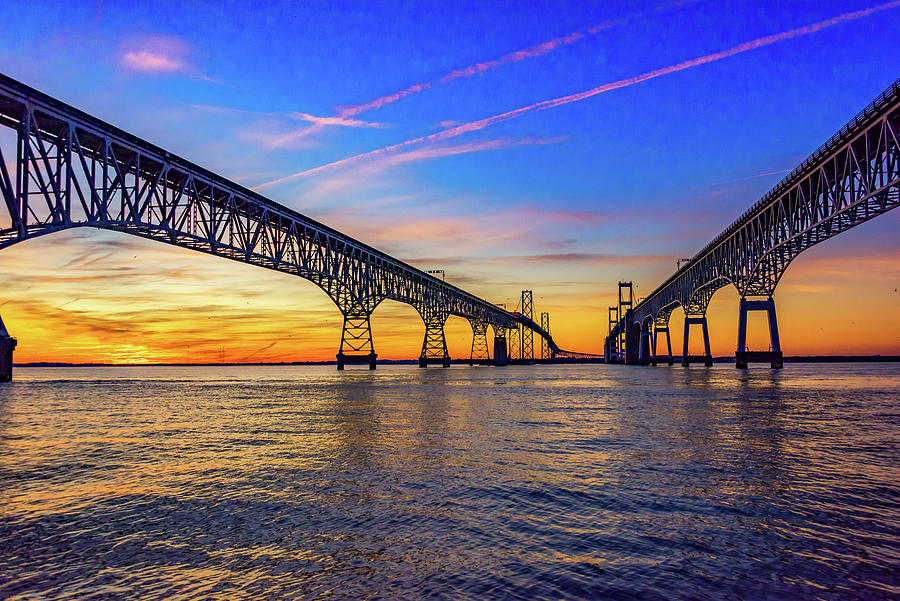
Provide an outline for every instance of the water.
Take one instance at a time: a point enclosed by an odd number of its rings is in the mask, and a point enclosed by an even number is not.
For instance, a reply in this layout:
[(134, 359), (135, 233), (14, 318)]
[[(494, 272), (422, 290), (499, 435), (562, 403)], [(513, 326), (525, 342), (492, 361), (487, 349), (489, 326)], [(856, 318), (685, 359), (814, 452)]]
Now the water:
[(593, 365), (438, 369), (399, 366), (337, 373), (330, 367), (77, 368), (17, 369), (15, 382), (0, 387), (0, 599), (780, 599), (900, 599), (900, 364), (796, 365), (784, 369), (650, 368)]

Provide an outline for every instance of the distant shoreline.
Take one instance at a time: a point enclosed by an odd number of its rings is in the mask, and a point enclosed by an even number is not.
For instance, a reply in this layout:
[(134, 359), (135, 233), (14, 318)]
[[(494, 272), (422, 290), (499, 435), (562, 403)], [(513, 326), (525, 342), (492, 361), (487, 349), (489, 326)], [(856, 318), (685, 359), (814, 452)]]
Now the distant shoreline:
[[(185, 367), (224, 366), (236, 367), (257, 366), (315, 366), (336, 365), (336, 360), (324, 361), (268, 362), (242, 363), (225, 362), (205, 363), (78, 363), (56, 362), (45, 362), (15, 363), (13, 367)], [(856, 355), (850, 356), (829, 355), (825, 356), (784, 356), (784, 363), (839, 363), (900, 362), (900, 355)], [(418, 358), (407, 360), (378, 360), (378, 365), (418, 365)], [(714, 357), (713, 363), (734, 363), (734, 356)], [(469, 359), (452, 359), (451, 364), (469, 364)], [(680, 357), (673, 357), (676, 363), (680, 362)], [(542, 362), (538, 359), (536, 363)]]

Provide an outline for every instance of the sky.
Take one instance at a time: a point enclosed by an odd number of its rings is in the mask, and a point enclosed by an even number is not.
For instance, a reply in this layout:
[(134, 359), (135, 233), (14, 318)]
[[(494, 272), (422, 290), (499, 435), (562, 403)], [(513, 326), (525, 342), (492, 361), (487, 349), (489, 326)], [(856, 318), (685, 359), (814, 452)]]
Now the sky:
[[(523, 289), (534, 290), (535, 312), (548, 311), (555, 341), (566, 350), (600, 353), (607, 330), (607, 307), (615, 303), (618, 280), (634, 280), (636, 297), (644, 296), (743, 212), (900, 75), (900, 1), (815, 0), (752, 1), (467, 2), (43, 2), (0, 4), (0, 71), (423, 269), (444, 269), (447, 281), (513, 310)], [(112, 232), (76, 229), (17, 244), (0, 252), (0, 316), (19, 342), (16, 361), (129, 362), (284, 361), (333, 359), (340, 341), (341, 315), (328, 296), (307, 280)], [(804, 252), (789, 268), (775, 294), (782, 345), (787, 355), (900, 353), (900, 215), (894, 211)], [(414, 358), (421, 348), (424, 325), (412, 307), (386, 300), (372, 316), (375, 348), (381, 358)], [(713, 354), (730, 355), (736, 346), (738, 292), (728, 286), (715, 294), (708, 313)], [(472, 331), (464, 318), (450, 317), (445, 332), (452, 357), (468, 356)], [(769, 347), (762, 316), (753, 316), (748, 341), (754, 351)], [(682, 312), (672, 317), (673, 346), (680, 349)], [(10, 133), (0, 131), (0, 144), (10, 149)]]

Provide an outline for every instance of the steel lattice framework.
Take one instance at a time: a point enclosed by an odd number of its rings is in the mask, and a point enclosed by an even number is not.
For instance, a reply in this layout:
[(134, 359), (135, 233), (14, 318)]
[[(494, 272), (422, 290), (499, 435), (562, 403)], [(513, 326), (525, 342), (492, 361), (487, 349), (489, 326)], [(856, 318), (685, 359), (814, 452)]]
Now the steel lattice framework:
[[(533, 347), (533, 330), (523, 325), (521, 333), (521, 358), (524, 360), (531, 360), (534, 358)], [(533, 318), (533, 290), (523, 290), (521, 294), (521, 314), (529, 319)]]
[[(382, 300), (389, 299), (413, 305), (427, 323), (422, 358), (448, 357), (442, 328), (449, 314), (497, 327), (514, 328), (520, 324), (511, 313), (145, 141), (7, 77), (0, 74), (0, 124), (16, 131), (17, 144), (14, 154), (0, 147), (0, 189), (7, 215), (0, 214), (0, 249), (33, 238), (73, 227), (92, 227), (114, 230), (299, 276), (315, 283), (333, 299), (344, 316), (344, 329), (339, 356), (364, 357), (375, 367), (369, 316)], [(15, 173), (9, 173), (6, 161), (15, 157)]]
[[(541, 359), (547, 359), (551, 358), (551, 352), (548, 339), (544, 337), (541, 337)], [(540, 317), (540, 327), (549, 334), (550, 330), (550, 324), (549, 313), (545, 312), (541, 312)]]
[(610, 341), (626, 334), (630, 324), (640, 324), (646, 332), (652, 323), (656, 328), (666, 328), (673, 309), (681, 306), (688, 317), (704, 317), (711, 298), (718, 289), (729, 284), (734, 285), (742, 297), (771, 297), (790, 262), (806, 249), (900, 205), (900, 83), (899, 79), (688, 262), (628, 313), (618, 315), (619, 320), (608, 337)]

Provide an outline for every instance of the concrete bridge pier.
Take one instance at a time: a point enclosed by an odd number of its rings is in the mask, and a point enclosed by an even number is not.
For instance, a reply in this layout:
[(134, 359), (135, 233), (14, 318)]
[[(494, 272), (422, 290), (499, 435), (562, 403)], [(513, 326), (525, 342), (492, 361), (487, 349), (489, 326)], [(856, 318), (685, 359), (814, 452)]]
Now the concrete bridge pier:
[(427, 306), (419, 310), (426, 327), (422, 349), (419, 359), (419, 368), (425, 368), (430, 364), (439, 364), (445, 368), (450, 367), (450, 358), (447, 348), (444, 329), (444, 325), (449, 315), (447, 311), (438, 307)]
[(632, 313), (630, 310), (626, 312), (625, 329), (625, 359), (624, 363), (627, 365), (633, 365), (640, 364), (640, 347), (642, 340), (642, 329), (639, 323), (633, 323), (632, 318)]
[(508, 351), (506, 333), (506, 328), (494, 325), (494, 351), (492, 365), (503, 366), (509, 365), (510, 361)]
[[(736, 368), (745, 370), (750, 362), (768, 362), (773, 369), (779, 369), (783, 367), (783, 355), (780, 345), (774, 301), (771, 296), (761, 300), (749, 300), (745, 298), (740, 298), (738, 333), (738, 343), (736, 353)], [(758, 310), (767, 312), (770, 337), (770, 351), (748, 351), (746, 347), (748, 311)]]
[(343, 313), (344, 319), (340, 349), (336, 356), (337, 362), (337, 370), (344, 370), (347, 364), (367, 364), (370, 370), (375, 370), (377, 355), (374, 351), (370, 323), (370, 314), (363, 311), (356, 311)]
[(651, 352), (652, 328), (652, 321), (648, 319), (641, 327), (640, 333), (639, 350), (639, 365), (650, 365), (652, 360), (653, 353)]
[(0, 382), (8, 382), (12, 380), (13, 364), (13, 353), (18, 341), (10, 336), (0, 317)]
[(608, 364), (617, 363), (617, 358), (615, 350), (615, 339), (609, 336), (607, 336), (605, 340), (604, 347), (604, 362)]
[[(652, 352), (651, 365), (657, 366), (660, 363), (666, 363), (669, 365), (673, 365), (673, 361), (671, 341), (668, 325), (664, 326), (654, 326), (653, 334), (651, 338), (652, 348)], [(657, 351), (658, 347), (658, 335), (665, 332), (667, 350), (667, 354), (663, 356), (660, 356)]]
[[(709, 340), (707, 320), (705, 314), (697, 316), (686, 315), (684, 325), (684, 336), (682, 362), (682, 366), (686, 367), (692, 363), (702, 363), (708, 367), (712, 367), (712, 359)], [(691, 325), (701, 325), (703, 334), (705, 355), (689, 355), (689, 337)]]

